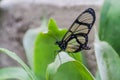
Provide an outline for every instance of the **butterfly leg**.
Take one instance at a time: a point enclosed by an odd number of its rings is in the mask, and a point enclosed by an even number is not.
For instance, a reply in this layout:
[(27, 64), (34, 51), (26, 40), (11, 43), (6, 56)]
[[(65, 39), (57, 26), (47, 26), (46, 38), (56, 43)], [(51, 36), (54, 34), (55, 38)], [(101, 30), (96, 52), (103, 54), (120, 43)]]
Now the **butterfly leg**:
[(60, 64), (62, 64), (62, 61), (60, 57), (59, 52), (63, 51), (61, 50), (56, 50), (54, 54), (54, 56), (55, 58), (57, 54), (60, 61)]
[(54, 58), (58, 53), (59, 55), (60, 50), (56, 50), (55, 52), (54, 50)]
[(91, 48), (87, 46), (84, 46), (83, 49), (88, 50), (92, 49)]

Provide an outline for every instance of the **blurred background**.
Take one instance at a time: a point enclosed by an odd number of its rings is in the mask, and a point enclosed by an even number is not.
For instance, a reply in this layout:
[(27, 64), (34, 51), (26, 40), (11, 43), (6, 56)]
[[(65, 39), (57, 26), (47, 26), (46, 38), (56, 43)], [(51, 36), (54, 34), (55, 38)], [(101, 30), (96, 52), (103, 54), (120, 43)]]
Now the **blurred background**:
[[(96, 13), (96, 18), (95, 27), (98, 27), (99, 23), (98, 25), (99, 20), (100, 12), (103, 2), (103, 0), (1, 0), (0, 3), (0, 47), (6, 48), (16, 53), (17, 53), (18, 56), (27, 63), (27, 59), (26, 58), (25, 53), (22, 42), (23, 37), (26, 31), (31, 28), (39, 27), (41, 23), (42, 17), (45, 16), (49, 19), (51, 17), (55, 19), (59, 27), (64, 28), (69, 28), (70, 26), (79, 14), (86, 9), (90, 7), (94, 9)], [(91, 50), (87, 51), (83, 51), (85, 52), (84, 54), (86, 58), (85, 57), (87, 66), (88, 64), (88, 69), (95, 75), (97, 68), (96, 60), (94, 56), (94, 49), (93, 45), (94, 39), (94, 31), (93, 28), (89, 35), (89, 45), (91, 48)], [(2, 67), (15, 66), (19, 66), (19, 64), (15, 61), (10, 58), (6, 55), (2, 54), (0, 54), (0, 68)]]

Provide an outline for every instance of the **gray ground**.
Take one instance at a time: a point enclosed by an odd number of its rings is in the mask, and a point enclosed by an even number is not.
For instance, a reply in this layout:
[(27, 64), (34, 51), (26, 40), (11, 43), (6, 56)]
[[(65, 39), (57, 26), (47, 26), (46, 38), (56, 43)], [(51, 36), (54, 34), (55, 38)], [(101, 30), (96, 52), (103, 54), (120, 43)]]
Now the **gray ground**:
[[(9, 3), (9, 5), (6, 5), (8, 3), (3, 3), (1, 4), (0, 13), (0, 47), (3, 47), (15, 52), (26, 62), (27, 62), (24, 51), (22, 43), (22, 39), (24, 34), (28, 28), (32, 28), (40, 26), (41, 22), (42, 16), (47, 15), (49, 19), (50, 17), (54, 18), (57, 22), (58, 26), (64, 28), (68, 28), (75, 19), (81, 12), (87, 8), (91, 7), (95, 9), (97, 17), (96, 17), (97, 19), (95, 25), (98, 26), (98, 24), (100, 12), (101, 7), (100, 7), (102, 3), (101, 2), (98, 6), (95, 2), (95, 6), (94, 4), (88, 5), (83, 5), (75, 4), (71, 6), (65, 6), (65, 4), (64, 2), (64, 6), (59, 6), (50, 4), (46, 4), (28, 3), (30, 4), (23, 3), (15, 4), (10, 5), (12, 3)], [(87, 62), (89, 66), (89, 68), (93, 74), (96, 72), (96, 61), (94, 55), (93, 45), (94, 37), (93, 39), (94, 30), (92, 30), (89, 36), (90, 40), (89, 41), (91, 49), (92, 50), (87, 51), (85, 55), (87, 60)], [(9, 66), (18, 66), (18, 64), (6, 55), (0, 54), (0, 67)], [(18, 0), (14, 0), (12, 1), (16, 1)], [(73, 4), (72, 2), (69, 3)], [(84, 0), (87, 1), (89, 0)], [(3, 0), (5, 1), (7, 0)], [(78, 6), (75, 6), (76, 5)]]

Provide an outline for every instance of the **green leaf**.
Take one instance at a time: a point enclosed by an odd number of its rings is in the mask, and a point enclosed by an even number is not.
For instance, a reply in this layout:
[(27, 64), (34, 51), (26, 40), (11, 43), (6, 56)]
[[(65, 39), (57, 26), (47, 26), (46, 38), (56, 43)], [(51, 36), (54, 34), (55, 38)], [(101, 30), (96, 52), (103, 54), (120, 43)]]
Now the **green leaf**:
[(101, 79), (102, 80), (120, 80), (119, 73), (120, 75), (120, 58), (118, 54), (116, 52), (107, 42), (103, 41), (100, 41), (96, 36), (95, 42), (94, 46), (95, 44), (95, 53), (98, 66), (99, 71)]
[[(54, 60), (58, 50), (60, 50), (60, 47), (59, 49), (58, 45), (55, 44), (55, 42), (61, 40), (64, 35), (66, 32), (66, 30), (58, 30), (56, 22), (52, 19), (50, 19), (48, 25), (48, 32), (46, 32), (42, 33), (42, 32), (38, 34), (38, 35), (35, 42), (34, 58), (34, 71), (38, 78), (42, 80), (45, 80), (46, 75), (45, 77), (47, 66), (48, 68), (48, 64), (52, 63)], [(81, 59), (79, 58), (81, 58), (80, 54), (75, 53), (77, 54), (73, 55), (76, 56), (74, 57), (80, 61)]]
[(33, 29), (29, 29), (25, 34), (23, 38), (23, 44), (26, 54), (28, 61), (29, 64), (32, 69), (33, 69), (33, 59), (34, 47), (34, 43), (36, 38), (38, 34), (38, 33), (42, 32), (46, 32), (47, 30), (47, 20), (44, 18), (42, 21), (42, 23), (40, 27)]
[(59, 67), (63, 64), (70, 61), (76, 61), (72, 58), (70, 57), (69, 56), (68, 54), (64, 52), (61, 52), (56, 56), (55, 61), (48, 65), (47, 70), (46, 74), (47, 72), (46, 76), (46, 79), (49, 80), (53, 80), (54, 76), (56, 73)]
[[(59, 33), (55, 22), (53, 19), (50, 19), (49, 23), (48, 27), (49, 25), (49, 32), (47, 33), (42, 33), (38, 34), (37, 38), (35, 42), (34, 58), (34, 70), (36, 74), (41, 80), (45, 80), (46, 69), (47, 69), (48, 64), (49, 64), (54, 61), (55, 56), (56, 54), (56, 50), (60, 50), (59, 49), (55, 44), (56, 40), (56, 36), (60, 36), (64, 34), (66, 31), (67, 30), (60, 30)], [(53, 28), (53, 32), (52, 30)]]
[(54, 62), (49, 65), (47, 69), (47, 73), (46, 78), (48, 80), (74, 80), (72, 79), (77, 80), (94, 80), (94, 78), (85, 67), (81, 62), (77, 61), (73, 58), (68, 55), (68, 54), (64, 52), (61, 52), (60, 54), (59, 52), (59, 56), (58, 54)]
[(15, 68), (11, 67), (13, 68), (4, 68), (0, 69), (0, 80), (13, 79), (26, 80), (32, 80), (30, 78), (24, 69), (19, 67), (13, 67)]
[(105, 1), (104, 5), (102, 9), (100, 22), (99, 33), (100, 40), (105, 41), (107, 41), (116, 51), (119, 55), (120, 57), (120, 48), (119, 50), (120, 46), (120, 40), (119, 42), (120, 38), (120, 35), (119, 37), (120, 31), (120, 11), (119, 7), (120, 5), (120, 1), (118, 0), (105, 0)]
[(34, 74), (33, 73), (25, 63), (18, 57), (15, 53), (3, 48), (0, 48), (0, 52), (1, 52), (8, 55), (10, 57), (15, 60), (20, 64), (21, 64), (21, 65), (23, 68), (27, 73), (32, 80), (36, 80), (36, 78)]
[(101, 80), (100, 74), (97, 70), (95, 77), (96, 80)]

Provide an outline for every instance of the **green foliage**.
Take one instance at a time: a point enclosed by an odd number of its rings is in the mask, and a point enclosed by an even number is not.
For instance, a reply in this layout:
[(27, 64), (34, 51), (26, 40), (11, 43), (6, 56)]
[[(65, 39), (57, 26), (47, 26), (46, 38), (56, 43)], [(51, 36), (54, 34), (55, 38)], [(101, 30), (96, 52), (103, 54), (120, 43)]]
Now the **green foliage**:
[(33, 70), (33, 60), (34, 46), (35, 40), (38, 34), (41, 32), (47, 31), (47, 20), (44, 18), (40, 27), (33, 29), (29, 29), (25, 34), (23, 38), (23, 44), (26, 54), (28, 61), (29, 65)]
[(95, 51), (98, 65), (99, 73), (100, 71), (101, 80), (120, 80), (119, 73), (120, 75), (120, 57), (119, 56), (114, 50), (107, 42), (102, 41), (98, 41), (96, 42), (95, 43)]
[[(5, 68), (1, 69), (0, 70), (0, 80), (10, 79), (28, 80), (76, 80), (94, 80), (94, 78), (88, 70), (83, 64), (82, 61), (81, 54), (79, 53), (74, 54), (74, 56), (65, 52), (56, 53), (56, 52), (61, 49), (54, 43), (58, 40), (61, 40), (67, 30), (59, 30), (58, 27), (53, 19), (49, 19), (48, 29), (47, 26), (47, 21), (45, 20), (44, 19), (43, 23), (40, 28), (34, 29), (30, 29), (25, 35), (23, 41), (24, 46), (29, 64), (29, 67), (14, 53), (8, 50), (1, 48), (0, 47), (0, 52), (4, 53), (11, 57), (13, 59), (20, 63), (22, 67)], [(120, 38), (119, 36), (120, 32), (120, 22), (119, 24), (120, 18), (120, 12), (119, 8), (120, 2), (117, 0), (106, 0), (102, 9), (100, 22), (99, 33), (96, 32), (95, 43), (95, 54), (98, 66), (98, 71), (97, 75), (96, 80), (120, 80), (119, 73), (120, 75), (120, 56), (119, 58), (120, 52), (119, 48), (120, 46), (119, 40)]]
[[(74, 80), (94, 80), (94, 78), (87, 69), (82, 63), (81, 53), (77, 53), (72, 55), (64, 52), (57, 53), (58, 49), (59, 50), (61, 49), (56, 45), (55, 44), (56, 40), (61, 40), (63, 36), (67, 30), (59, 30), (54, 20), (52, 19), (49, 20), (48, 28), (47, 30), (46, 21), (45, 19), (41, 27), (36, 29), (30, 29), (25, 35), (23, 41), (24, 46), (30, 67), (29, 67), (14, 53), (8, 50), (1, 48), (0, 47), (0, 52), (4, 53), (8, 55), (19, 63), (20, 63), (22, 67), (16, 68), (18, 67), (10, 68), (6, 68), (0, 69), (0, 79), (2, 79), (2, 80), (11, 78), (12, 79), (27, 80)], [(9, 71), (12, 73), (7, 73), (7, 71)], [(15, 73), (16, 72), (18, 73)]]
[[(90, 74), (86, 69), (85, 67), (81, 62), (77, 61), (64, 52), (61, 52), (60, 54), (59, 52), (59, 56), (58, 54), (54, 62), (52, 63), (48, 66), (46, 79), (49, 80), (62, 80), (60, 79), (69, 80), (74, 80), (72, 79), (76, 80), (80, 79), (81, 80), (86, 80), (90, 79), (88, 80), (93, 80), (93, 78)], [(61, 61), (60, 63), (59, 57), (60, 55)]]
[[(67, 30), (58, 30), (57, 26), (54, 20), (52, 19), (50, 19), (48, 27), (48, 33), (42, 33), (38, 34), (35, 44), (34, 60), (34, 67), (35, 73), (39, 79), (40, 78), (41, 80), (45, 80), (46, 68), (47, 70), (48, 64), (49, 64), (53, 62), (57, 53), (56, 54), (57, 50), (61, 50), (60, 49), (56, 44), (55, 46), (56, 39), (59, 40), (61, 40), (66, 31)], [(56, 78), (56, 76), (54, 80), (60, 80), (64, 78), (62, 77), (60, 77), (61, 73), (62, 74), (67, 77), (68, 77), (67, 79), (65, 78), (64, 80), (69, 80), (72, 78), (69, 78), (67, 74), (69, 74), (69, 72), (65, 71), (67, 72), (63, 72), (67, 69), (62, 68), (65, 69), (61, 71), (57, 73), (55, 73), (53, 74), (59, 76), (58, 78), (57, 76), (57, 79)], [(93, 80), (93, 76), (92, 78), (91, 74), (88, 73), (88, 71), (86, 71), (86, 75), (90, 77), (84, 77), (84, 80), (86, 79)], [(82, 59), (78, 59), (80, 55), (79, 53), (75, 53), (77, 54), (73, 56), (77, 57), (78, 62), (79, 61)], [(81, 73), (81, 74), (77, 75), (75, 76), (81, 77), (79, 76), (82, 74), (83, 73), (79, 72), (79, 71), (76, 73)], [(48, 80), (53, 80), (53, 76), (52, 79), (48, 76), (47, 79)], [(73, 70), (69, 71), (72, 73), (75, 72), (73, 68), (71, 68)], [(60, 68), (61, 67), (64, 65), (60, 64)], [(76, 74), (72, 74), (74, 75), (70, 77), (72, 77)], [(49, 73), (53, 73), (51, 72), (46, 72)], [(78, 78), (76, 79), (74, 80), (78, 80)], [(55, 66), (52, 67), (56, 67), (54, 69), (57, 67)], [(81, 65), (81, 63), (78, 64)], [(67, 68), (69, 65), (67, 66), (66, 64)], [(84, 72), (86, 70), (85, 68)], [(60, 57), (62, 57), (61, 55)], [(67, 58), (66, 56), (65, 58)], [(50, 71), (52, 71), (51, 69)], [(59, 75), (57, 74), (59, 73)]]
[[(65, 33), (65, 30), (61, 30), (60, 33), (59, 33), (57, 29), (56, 24), (55, 25), (52, 19), (51, 19), (49, 23), (49, 27), (50, 27), (55, 31), (52, 31), (49, 29), (48, 33), (39, 33), (36, 39), (35, 43), (35, 47), (34, 52), (35, 50), (34, 55), (34, 69), (36, 74), (42, 78), (40, 79), (45, 79), (46, 67), (47, 69), (48, 64), (49, 64), (54, 61), (55, 56), (56, 52), (56, 50), (59, 50), (57, 46), (55, 45), (55, 41), (56, 41), (54, 37), (58, 36), (62, 36), (60, 35)], [(55, 33), (56, 31), (56, 35)]]
[(16, 68), (13, 67), (11, 68), (6, 68), (0, 69), (0, 80), (4, 80), (12, 78), (13, 79), (26, 80), (32, 80), (30, 78), (24, 69), (19, 67), (14, 67)]
[(119, 11), (120, 1), (118, 0), (106, 0), (102, 9), (101, 16), (100, 25), (99, 30), (99, 34), (100, 40), (105, 41), (107, 41), (116, 51), (119, 55), (120, 57), (120, 48), (119, 50), (120, 46), (120, 41), (119, 43), (120, 38), (119, 33), (120, 35), (120, 21), (119, 23), (120, 19), (120, 9)]
[[(120, 12), (119, 7), (120, 3), (119, 0), (105, 0), (105, 1), (104, 5), (102, 9), (100, 21), (99, 34), (99, 38), (98, 37), (96, 32), (95, 43), (95, 53), (98, 66), (98, 71), (99, 69), (98, 73), (99, 72), (96, 79), (99, 80), (120, 80), (119, 73), (120, 75), (120, 48), (119, 50), (120, 46), (120, 41), (119, 43), (120, 38), (119, 33), (120, 35)], [(99, 39), (100, 38), (100, 41)]]
[[(16, 60), (20, 65), (21, 63), (22, 68), (25, 70), (29, 77), (28, 80), (32, 80), (30, 79), (35, 80), (36, 78), (33, 73), (27, 65), (14, 53), (6, 49), (2, 48), (0, 48), (0, 52), (1, 52), (8, 55), (9, 56), (13, 59)], [(4, 73), (8, 71), (3, 71), (5, 70), (7, 69), (4, 69), (4, 70), (3, 69), (1, 75), (3, 75), (5, 77), (8, 77), (8, 74), (4, 75), (6, 74)], [(23, 74), (22, 76), (26, 76), (25, 77), (27, 76)], [(1, 77), (0, 78), (4, 79), (2, 78), (4, 77)], [(14, 77), (12, 78), (17, 78), (15, 77)], [(15, 74), (14, 72), (13, 74)], [(13, 69), (14, 71), (14, 68)], [(19, 74), (20, 74), (20, 73), (19, 72)], [(9, 76), (10, 76), (10, 75), (9, 74)], [(19, 79), (19, 78), (18, 77), (18, 79)]]

